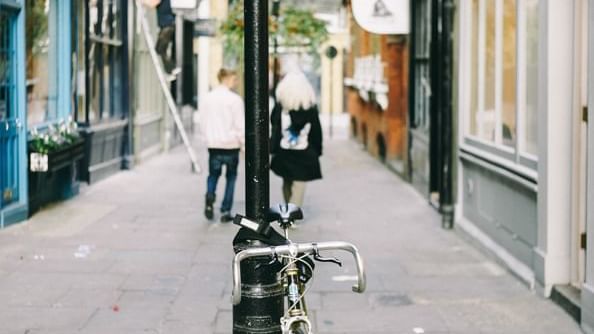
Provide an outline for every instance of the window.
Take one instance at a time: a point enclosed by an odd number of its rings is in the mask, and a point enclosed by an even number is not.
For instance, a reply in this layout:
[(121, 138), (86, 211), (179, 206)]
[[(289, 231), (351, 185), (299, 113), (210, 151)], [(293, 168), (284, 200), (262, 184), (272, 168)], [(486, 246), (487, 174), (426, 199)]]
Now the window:
[(11, 117), (10, 113), (13, 107), (14, 84), (12, 78), (12, 73), (11, 69), (12, 65), (11, 60), (14, 59), (14, 51), (11, 45), (11, 41), (10, 37), (11, 31), (11, 17), (7, 11), (0, 11), (0, 121), (4, 121)]
[(494, 153), (517, 164), (523, 164), (531, 168), (535, 168), (537, 148), (537, 95), (538, 73), (538, 0), (472, 0), (466, 11), (468, 17), (465, 32), (468, 48), (466, 55), (470, 58), (468, 64), (466, 101), (467, 109), (466, 116), (465, 143)]
[(536, 156), (537, 152), (537, 107), (538, 61), (538, 32), (539, 28), (538, 11), (538, 0), (526, 0), (526, 39), (525, 43), (526, 47), (526, 59), (524, 72), (526, 83), (525, 99), (526, 97), (524, 131), (525, 135), (521, 138), (523, 141), (520, 146), (525, 152)]
[(122, 64), (123, 58), (122, 25), (122, 1), (112, 0), (92, 0), (87, 2), (88, 9), (87, 35), (90, 43), (85, 51), (87, 55), (87, 98), (87, 107), (85, 120), (77, 119), (85, 123), (95, 123), (111, 119), (121, 119), (123, 114), (122, 102), (122, 81), (120, 77), (123, 69)]
[(27, 120), (29, 127), (49, 122), (57, 118), (57, 90), (56, 49), (53, 44), (54, 42), (50, 37), (51, 35), (55, 36), (55, 32), (50, 33), (50, 29), (55, 29), (55, 24), (50, 24), (50, 14), (53, 14), (50, 0), (26, 0), (26, 58), (27, 64), (26, 68), (27, 104)]

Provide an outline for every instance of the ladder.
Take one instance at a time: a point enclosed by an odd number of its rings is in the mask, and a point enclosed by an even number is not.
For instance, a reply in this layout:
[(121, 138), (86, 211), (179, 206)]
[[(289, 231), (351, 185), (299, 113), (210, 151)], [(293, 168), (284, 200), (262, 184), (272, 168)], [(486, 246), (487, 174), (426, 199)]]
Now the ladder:
[(198, 163), (196, 156), (181, 120), (177, 106), (169, 89), (164, 70), (160, 62), (157, 54), (154, 48), (155, 44), (154, 39), (151, 35), (148, 22), (146, 18), (144, 9), (140, 0), (135, 1), (141, 22), (142, 31), (147, 44), (150, 55), (160, 83), (160, 85), (167, 101), (169, 111), (173, 117), (174, 121), (179, 132), (188, 154), (191, 161), (193, 173), (201, 173), (201, 169)]

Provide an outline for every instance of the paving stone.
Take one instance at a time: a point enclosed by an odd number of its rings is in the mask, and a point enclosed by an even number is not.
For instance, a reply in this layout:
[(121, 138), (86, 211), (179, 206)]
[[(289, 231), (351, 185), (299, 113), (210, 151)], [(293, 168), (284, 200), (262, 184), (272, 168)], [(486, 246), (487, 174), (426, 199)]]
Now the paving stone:
[[(69, 201), (47, 207), (27, 222), (0, 231), (0, 334), (61, 334), (168, 334), (230, 334), (232, 326), (231, 282), (232, 242), (238, 226), (207, 221), (202, 214), (206, 176), (189, 173), (186, 152), (180, 147), (138, 166), (83, 189), (80, 195)], [(345, 240), (356, 244), (365, 261), (367, 273), (367, 292), (362, 295), (350, 292), (357, 274), (349, 253), (328, 252), (321, 255), (340, 257), (344, 267), (323, 263), (317, 263), (313, 283), (306, 299), (316, 334), (414, 334), (415, 328), (431, 334), (580, 334), (579, 326), (557, 306), (533, 293), (497, 264), (454, 233), (442, 229), (439, 214), (412, 188), (350, 141), (327, 139), (322, 164), (324, 179), (307, 184), (304, 208), (305, 219), (289, 234), (293, 241)], [(242, 162), (236, 192), (235, 212), (245, 213), (244, 167)], [(281, 179), (271, 174), (271, 203), (282, 202)], [(198, 156), (204, 167), (208, 156), (202, 151)]]

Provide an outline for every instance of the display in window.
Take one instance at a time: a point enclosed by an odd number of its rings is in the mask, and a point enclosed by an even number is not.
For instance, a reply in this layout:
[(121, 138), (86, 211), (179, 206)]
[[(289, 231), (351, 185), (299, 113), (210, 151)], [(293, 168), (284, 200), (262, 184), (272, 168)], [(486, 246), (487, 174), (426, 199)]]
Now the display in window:
[(49, 31), (50, 28), (49, 19), (51, 9), (50, 0), (26, 0), (26, 44), (27, 66), (26, 74), (27, 78), (26, 84), (27, 92), (27, 117), (29, 126), (33, 126), (47, 122), (56, 117), (55, 94), (56, 87), (55, 76), (56, 66), (50, 66), (55, 61), (55, 49), (52, 48)]

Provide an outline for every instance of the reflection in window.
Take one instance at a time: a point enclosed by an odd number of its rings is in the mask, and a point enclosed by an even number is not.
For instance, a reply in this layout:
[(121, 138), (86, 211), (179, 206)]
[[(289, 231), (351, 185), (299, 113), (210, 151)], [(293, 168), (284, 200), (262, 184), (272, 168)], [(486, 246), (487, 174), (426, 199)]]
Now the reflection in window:
[(56, 58), (55, 51), (51, 44), (50, 35), (50, 29), (54, 29), (56, 25), (50, 25), (49, 20), (51, 9), (50, 0), (26, 0), (26, 29), (27, 79), (26, 83), (27, 87), (27, 119), (29, 127), (53, 120), (57, 117), (56, 98), (56, 80), (55, 76), (56, 70), (55, 62)]

